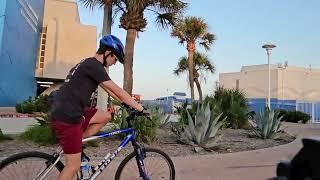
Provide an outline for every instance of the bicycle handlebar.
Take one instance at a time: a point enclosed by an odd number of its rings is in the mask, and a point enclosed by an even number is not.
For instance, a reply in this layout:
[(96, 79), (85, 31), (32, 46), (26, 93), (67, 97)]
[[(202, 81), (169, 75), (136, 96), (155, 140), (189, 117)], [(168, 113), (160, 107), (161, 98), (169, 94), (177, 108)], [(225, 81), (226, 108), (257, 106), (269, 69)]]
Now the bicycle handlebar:
[(126, 104), (122, 103), (122, 106), (126, 108), (129, 115), (127, 118), (127, 120), (135, 119), (135, 118), (139, 116), (143, 116), (150, 120), (151, 120), (149, 113), (147, 114), (142, 111), (143, 112), (138, 111), (135, 109), (130, 107)]

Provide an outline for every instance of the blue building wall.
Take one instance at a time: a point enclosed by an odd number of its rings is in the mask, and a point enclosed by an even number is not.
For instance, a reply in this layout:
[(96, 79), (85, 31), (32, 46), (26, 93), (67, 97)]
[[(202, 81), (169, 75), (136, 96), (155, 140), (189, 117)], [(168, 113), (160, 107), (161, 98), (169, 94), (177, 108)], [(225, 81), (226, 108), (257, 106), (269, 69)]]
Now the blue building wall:
[(157, 98), (154, 100), (141, 100), (142, 104), (148, 107), (158, 107), (162, 108), (165, 113), (173, 113), (173, 108), (174, 110), (175, 103), (184, 103), (191, 104), (191, 98), (182, 99), (178, 99), (174, 96), (166, 96), (164, 97)]
[[(271, 99), (270, 105), (271, 103), (271, 109), (283, 109), (291, 111), (295, 111), (296, 109), (296, 100), (285, 100)], [(251, 99), (246, 99), (248, 100), (249, 110), (251, 111), (255, 111), (255, 113), (258, 113), (262, 111), (266, 106), (267, 101), (266, 99), (258, 98), (249, 98)]]
[(0, 23), (0, 29), (3, 29), (2, 37), (0, 33), (0, 106), (14, 106), (17, 102), (21, 102), (25, 100), (30, 96), (36, 96), (36, 91), (35, 68), (39, 46), (39, 39), (41, 31), (44, 7), (44, 0), (1, 0), (0, 9), (5, 9), (2, 20)]
[(0, 55), (1, 53), (2, 38), (3, 36), (3, 29), (5, 16), (6, 2), (8, 0), (1, 0), (0, 3)]
[(168, 113), (173, 113), (172, 111), (174, 100), (172, 99), (168, 100), (145, 100), (141, 101), (143, 105), (149, 108), (157, 107), (163, 109), (163, 112)]

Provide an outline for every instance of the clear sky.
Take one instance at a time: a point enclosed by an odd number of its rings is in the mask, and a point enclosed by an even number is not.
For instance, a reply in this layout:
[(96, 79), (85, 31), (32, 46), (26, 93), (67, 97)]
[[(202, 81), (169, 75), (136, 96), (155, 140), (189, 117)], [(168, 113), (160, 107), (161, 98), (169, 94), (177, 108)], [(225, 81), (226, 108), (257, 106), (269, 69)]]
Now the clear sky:
[[(217, 40), (210, 51), (206, 52), (216, 67), (216, 71), (215, 75), (209, 74), (206, 83), (202, 80), (204, 94), (211, 94), (214, 89), (214, 83), (218, 78), (218, 73), (240, 71), (241, 66), (246, 65), (266, 64), (267, 60), (266, 51), (260, 47), (265, 43), (274, 43), (277, 47), (272, 52), (271, 63), (282, 63), (287, 60), (289, 65), (295, 66), (308, 67), (310, 63), (313, 68), (320, 68), (320, 0), (270, 0), (266, 1), (256, 0), (188, 0), (189, 5), (184, 16), (195, 16), (203, 18), (209, 26), (209, 31), (217, 36)], [(153, 16), (147, 16), (148, 25), (145, 31), (140, 33), (135, 45), (134, 66), (134, 93), (142, 94), (142, 99), (152, 99), (162, 96), (171, 95), (176, 91), (185, 92), (189, 95), (189, 90), (187, 82), (187, 74), (180, 77), (173, 75), (173, 71), (177, 64), (179, 57), (187, 55), (186, 48), (178, 43), (178, 40), (170, 36), (170, 30), (164, 31), (159, 31), (155, 24)], [(97, 26), (98, 34), (102, 31), (103, 9), (98, 9), (92, 11), (83, 7), (79, 2), (80, 23)], [(123, 73), (122, 65), (118, 64), (110, 69), (110, 74), (111, 78), (122, 87)], [(112, 28), (112, 33), (125, 42), (126, 32), (118, 27), (120, 20), (116, 19)], [(201, 47), (197, 47), (198, 50), (205, 52)]]

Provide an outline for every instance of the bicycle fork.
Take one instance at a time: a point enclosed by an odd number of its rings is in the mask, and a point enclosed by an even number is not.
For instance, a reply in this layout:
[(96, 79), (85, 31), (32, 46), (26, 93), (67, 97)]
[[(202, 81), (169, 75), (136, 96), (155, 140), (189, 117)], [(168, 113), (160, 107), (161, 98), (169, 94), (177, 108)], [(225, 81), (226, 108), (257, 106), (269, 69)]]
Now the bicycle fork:
[(136, 158), (137, 163), (140, 175), (143, 179), (144, 180), (149, 180), (149, 176), (148, 178), (147, 174), (144, 164), (145, 154), (144, 147), (142, 145), (138, 145), (137, 149), (136, 147), (135, 150), (137, 155)]

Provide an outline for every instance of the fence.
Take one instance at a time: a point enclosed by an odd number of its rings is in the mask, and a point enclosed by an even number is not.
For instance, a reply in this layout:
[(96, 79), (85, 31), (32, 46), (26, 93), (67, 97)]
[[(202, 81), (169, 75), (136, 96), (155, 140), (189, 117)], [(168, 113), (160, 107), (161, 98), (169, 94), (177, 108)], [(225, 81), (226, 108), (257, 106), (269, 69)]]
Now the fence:
[[(320, 102), (314, 101), (285, 100), (271, 99), (271, 109), (282, 109), (292, 111), (300, 111), (309, 114), (313, 123), (320, 123)], [(248, 99), (248, 103), (250, 111), (254, 111), (258, 113), (266, 107), (267, 100), (265, 99)]]

